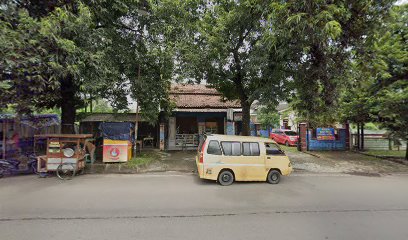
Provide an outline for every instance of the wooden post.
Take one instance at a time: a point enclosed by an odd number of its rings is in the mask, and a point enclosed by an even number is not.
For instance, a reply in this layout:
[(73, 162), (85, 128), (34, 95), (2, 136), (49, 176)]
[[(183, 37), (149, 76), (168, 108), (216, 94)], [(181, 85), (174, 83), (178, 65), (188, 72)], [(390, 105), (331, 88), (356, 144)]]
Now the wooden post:
[(360, 146), (360, 123), (357, 123), (357, 149), (360, 150), (361, 149)]
[(93, 111), (93, 105), (92, 94), (90, 94), (90, 113), (94, 112)]
[(361, 150), (365, 151), (364, 150), (364, 123), (362, 123), (361, 126)]
[[(137, 138), (138, 131), (139, 114), (139, 104), (137, 98), (136, 100), (136, 114), (135, 125), (135, 129), (134, 146), (134, 150), (133, 157), (136, 157), (137, 145), (138, 136)], [(140, 84), (140, 63), (138, 66), (138, 75), (137, 80)]]
[(6, 159), (6, 127), (7, 121), (5, 118), (2, 124), (3, 128), (3, 137), (2, 142), (3, 140), (2, 149), (2, 159)]
[(350, 150), (350, 130), (349, 123), (347, 122), (345, 123), (346, 135), (345, 143), (346, 147), (346, 150)]

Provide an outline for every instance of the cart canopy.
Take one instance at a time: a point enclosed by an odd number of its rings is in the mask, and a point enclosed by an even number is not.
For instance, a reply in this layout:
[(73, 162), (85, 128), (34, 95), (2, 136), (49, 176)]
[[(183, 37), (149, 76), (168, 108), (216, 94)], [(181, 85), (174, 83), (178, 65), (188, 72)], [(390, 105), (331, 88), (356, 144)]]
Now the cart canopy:
[(128, 122), (102, 122), (99, 126), (99, 128), (101, 132), (104, 139), (119, 140), (124, 140), (133, 141), (132, 132), (133, 134), (133, 124)]

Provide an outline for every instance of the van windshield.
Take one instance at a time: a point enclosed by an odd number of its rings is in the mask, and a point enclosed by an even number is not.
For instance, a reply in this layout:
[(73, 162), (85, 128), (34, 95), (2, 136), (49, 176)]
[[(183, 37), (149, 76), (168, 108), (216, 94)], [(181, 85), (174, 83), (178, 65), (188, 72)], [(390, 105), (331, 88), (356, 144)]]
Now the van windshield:
[(288, 136), (297, 136), (297, 133), (293, 131), (285, 131), (284, 133)]

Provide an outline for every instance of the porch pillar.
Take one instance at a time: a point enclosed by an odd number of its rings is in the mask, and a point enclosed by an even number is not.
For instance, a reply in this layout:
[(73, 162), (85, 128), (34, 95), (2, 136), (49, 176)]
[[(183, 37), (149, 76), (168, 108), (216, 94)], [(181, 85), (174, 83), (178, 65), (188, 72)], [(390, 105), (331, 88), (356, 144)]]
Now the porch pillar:
[(160, 135), (160, 142), (159, 146), (161, 151), (164, 151), (165, 149), (165, 124), (160, 124), (160, 130), (159, 135), (160, 133), (159, 137)]
[(170, 150), (174, 149), (176, 145), (176, 117), (169, 117), (168, 135), (168, 146)]

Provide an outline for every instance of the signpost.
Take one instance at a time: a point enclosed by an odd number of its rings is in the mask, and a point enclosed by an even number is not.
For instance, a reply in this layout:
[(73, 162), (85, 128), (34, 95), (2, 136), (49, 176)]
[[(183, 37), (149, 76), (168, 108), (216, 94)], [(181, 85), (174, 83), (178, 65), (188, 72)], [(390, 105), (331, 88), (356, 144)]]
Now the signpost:
[(317, 140), (335, 140), (335, 136), (334, 129), (332, 128), (317, 128), (316, 130), (316, 134)]

